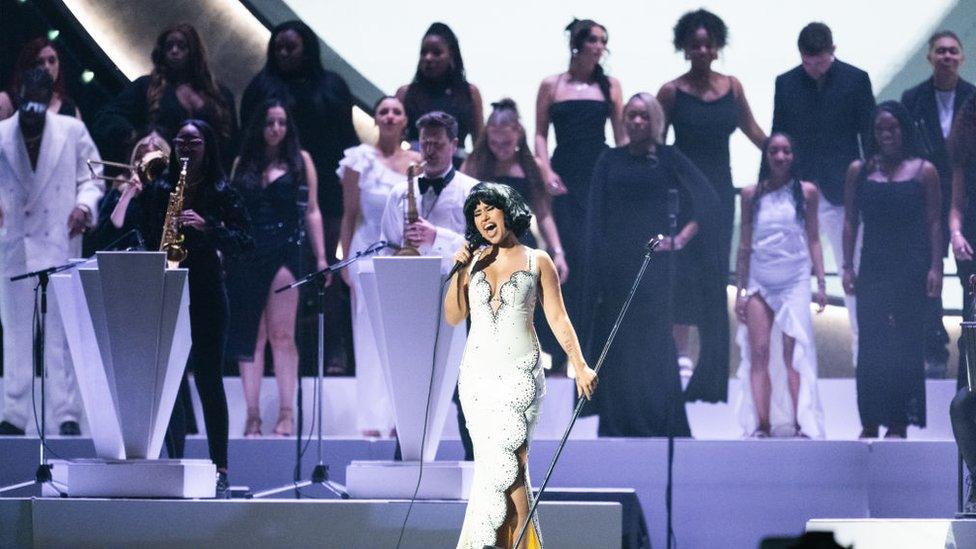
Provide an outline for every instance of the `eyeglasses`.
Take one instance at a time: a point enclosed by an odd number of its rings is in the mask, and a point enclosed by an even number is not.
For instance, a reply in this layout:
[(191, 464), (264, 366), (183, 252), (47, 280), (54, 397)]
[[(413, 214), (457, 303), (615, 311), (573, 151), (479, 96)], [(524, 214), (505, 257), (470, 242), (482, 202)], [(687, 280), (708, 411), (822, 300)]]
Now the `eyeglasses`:
[(188, 139), (182, 138), (173, 138), (173, 144), (178, 147), (185, 148), (197, 148), (202, 147), (204, 143), (203, 139), (197, 138), (192, 138)]

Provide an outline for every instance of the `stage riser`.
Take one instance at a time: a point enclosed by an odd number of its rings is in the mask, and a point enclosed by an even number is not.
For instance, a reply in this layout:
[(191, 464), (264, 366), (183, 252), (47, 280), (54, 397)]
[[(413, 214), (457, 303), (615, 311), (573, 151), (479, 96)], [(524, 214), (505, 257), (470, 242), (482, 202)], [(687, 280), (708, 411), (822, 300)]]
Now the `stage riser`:
[[(408, 506), (406, 502), (326, 501), (213, 501), (71, 500), (43, 499), (26, 506), (19, 502), (0, 501), (0, 518), (27, 521), (22, 515), (29, 514), (33, 530), (33, 546), (53, 549), (89, 547), (139, 547), (145, 549), (179, 549), (183, 548), (238, 549), (253, 547), (320, 547), (334, 549), (383, 549), (396, 547), (398, 533)], [(620, 549), (622, 507), (616, 503), (572, 503), (552, 502), (539, 505), (546, 546), (561, 548)], [(456, 545), (465, 507), (461, 502), (420, 502), (414, 506), (401, 548), (406, 549), (447, 548)], [(0, 545), (9, 541), (0, 536)]]
[[(675, 529), (680, 547), (755, 547), (764, 536), (802, 533), (808, 520), (815, 518), (864, 518), (870, 517), (947, 518), (955, 512), (956, 447), (953, 442), (903, 441), (880, 442), (767, 440), (759, 441), (710, 441), (678, 440), (675, 457)], [(655, 547), (664, 547), (664, 496), (666, 441), (659, 439), (571, 440), (554, 473), (552, 487), (628, 487), (637, 490)], [(291, 440), (231, 440), (230, 455), (231, 481), (261, 490), (291, 481), (295, 449)], [(345, 481), (345, 467), (354, 459), (391, 459), (394, 450), (392, 441), (329, 439), (325, 443), (325, 459), (335, 481)], [(0, 482), (6, 484), (32, 476), (37, 453), (35, 440), (0, 438)], [(534, 482), (540, 482), (557, 441), (536, 441), (531, 448), (530, 461)], [(63, 456), (91, 457), (93, 450), (90, 441), (51, 440), (52, 448)], [(443, 442), (438, 459), (458, 459), (462, 452), (457, 439)], [(206, 458), (206, 444), (202, 438), (190, 437), (187, 458)], [(304, 460), (303, 471), (307, 476), (316, 459), (314, 442)], [(308, 494), (325, 497), (323, 489), (309, 489)]]
[(976, 547), (976, 521), (972, 520), (815, 520), (808, 522), (807, 531), (834, 531), (834, 538), (840, 545), (856, 547), (858, 549), (890, 549), (895, 548), (930, 549), (963, 549)]
[[(860, 431), (854, 379), (820, 379), (818, 385), (824, 411), (827, 438), (831, 440), (855, 440)], [(690, 403), (686, 407), (693, 434), (700, 439), (736, 440), (744, 437), (735, 417), (733, 406), (739, 394), (739, 381), (733, 378), (729, 383), (729, 403), (710, 404)], [(361, 435), (357, 423), (356, 379), (351, 377), (332, 377), (325, 380), (324, 425), (326, 435), (352, 437)], [(574, 380), (553, 376), (547, 379), (548, 389), (534, 437), (545, 439), (557, 439), (561, 437), (571, 416), (575, 389)], [(944, 440), (952, 438), (948, 415), (949, 404), (955, 393), (955, 380), (927, 380), (927, 429), (909, 428), (909, 438), (925, 440)], [(229, 377), (224, 379), (229, 407), (229, 426), (231, 438), (242, 436), (246, 410), (239, 378)], [(266, 435), (274, 428), (278, 412), (277, 389), (273, 378), (265, 378), (262, 387), (260, 406)], [(580, 419), (571, 436), (575, 439), (596, 439), (598, 425), (595, 416)], [(313, 379), (306, 377), (303, 381), (306, 431), (311, 428)], [(443, 436), (449, 439), (458, 437), (455, 408), (452, 402), (446, 415)], [(194, 386), (190, 383), (198, 423), (203, 429), (202, 410)], [(49, 423), (49, 432), (57, 432), (57, 426)], [(27, 431), (36, 432), (32, 423)], [(83, 432), (88, 433), (87, 426), (83, 424)], [(0, 404), (3, 397), (0, 389)]]

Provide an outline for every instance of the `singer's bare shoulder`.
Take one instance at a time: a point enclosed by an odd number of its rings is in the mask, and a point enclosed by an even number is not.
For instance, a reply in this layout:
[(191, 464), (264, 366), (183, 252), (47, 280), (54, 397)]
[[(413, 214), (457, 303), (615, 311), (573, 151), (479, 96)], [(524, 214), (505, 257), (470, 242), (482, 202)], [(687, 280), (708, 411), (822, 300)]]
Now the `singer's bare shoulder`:
[(556, 271), (554, 263), (551, 257), (546, 250), (540, 249), (532, 249), (532, 253), (535, 253), (537, 264), (539, 268), (540, 275), (550, 273), (556, 276)]

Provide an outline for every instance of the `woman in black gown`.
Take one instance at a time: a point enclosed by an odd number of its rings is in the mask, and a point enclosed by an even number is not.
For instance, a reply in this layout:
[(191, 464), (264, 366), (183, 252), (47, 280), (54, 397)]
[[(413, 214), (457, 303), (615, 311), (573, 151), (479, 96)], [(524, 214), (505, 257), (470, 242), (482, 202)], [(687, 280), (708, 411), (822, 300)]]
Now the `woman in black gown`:
[[(585, 263), (585, 234), (581, 220), (585, 219), (589, 207), (587, 201), (594, 164), (602, 152), (608, 148), (605, 138), (607, 120), (611, 124), (616, 145), (625, 145), (627, 138), (621, 121), (622, 95), (620, 81), (605, 73), (600, 61), (606, 52), (607, 29), (593, 20), (574, 20), (567, 27), (571, 57), (567, 71), (544, 78), (539, 88), (536, 105), (535, 153), (542, 169), (546, 192), (554, 197), (552, 206), (555, 222), (560, 227), (563, 250), (552, 250), (564, 253), (569, 275), (563, 278), (563, 296), (571, 318), (578, 318), (582, 301), (583, 277), (572, 274), (582, 274)], [(549, 150), (550, 123), (554, 130), (557, 144), (550, 161)]]
[[(461, 171), (479, 180), (503, 183), (515, 189), (531, 206), (547, 251), (551, 254), (556, 270), (562, 280), (569, 274), (558, 230), (551, 209), (552, 198), (545, 190), (539, 162), (531, 153), (527, 143), (526, 132), (520, 121), (516, 103), (508, 98), (492, 104), (492, 111), (487, 120), (485, 131), (477, 141), (472, 152), (461, 167)], [(536, 309), (535, 324), (542, 349), (552, 357), (552, 365), (562, 365), (566, 358), (561, 347), (544, 320), (540, 310)], [(531, 248), (541, 248), (532, 231), (528, 231), (520, 238), (522, 243)]]
[[(266, 64), (245, 89), (241, 103), (241, 122), (246, 127), (253, 116), (262, 117), (261, 106), (270, 98), (281, 99), (292, 114), (302, 148), (309, 152), (319, 178), (317, 196), (322, 217), (327, 261), (334, 262), (339, 241), (342, 215), (342, 189), (336, 170), (345, 150), (360, 144), (352, 120), (353, 98), (346, 81), (338, 73), (323, 69), (319, 41), (313, 31), (303, 22), (295, 20), (279, 24), (273, 29), (268, 43)], [(343, 284), (334, 284), (326, 292), (325, 313), (331, 336), (326, 340), (327, 374), (350, 374), (347, 364), (353, 361), (352, 332), (348, 290)], [(303, 321), (307, 309), (302, 308)], [(314, 329), (304, 332), (310, 336)]]
[(158, 35), (151, 57), (153, 66), (151, 74), (139, 77), (100, 111), (93, 125), (92, 135), (106, 159), (123, 161), (127, 152), (131, 149), (137, 137), (155, 130), (167, 141), (173, 140), (183, 121), (190, 118), (204, 120), (215, 130), (225, 171), (236, 154), (238, 129), (233, 95), (227, 88), (216, 82), (209, 68), (204, 44), (193, 26), (183, 23), (168, 28)]
[[(859, 411), (862, 425), (861, 439), (877, 437), (879, 426), (887, 426), (886, 438), (905, 438), (909, 423), (925, 428), (924, 337), (926, 298), (940, 295), (942, 279), (941, 191), (938, 174), (932, 164), (919, 157), (912, 120), (904, 105), (888, 100), (876, 108), (869, 156), (866, 162), (854, 161), (848, 169), (845, 182), (845, 206), (843, 282), (846, 294), (856, 293), (859, 335), (856, 379)], [(864, 224), (861, 262), (856, 276), (853, 268), (854, 240), (861, 220)]]
[(675, 253), (676, 271), (683, 271), (689, 252), (688, 243), (701, 241), (697, 249), (714, 257), (717, 224), (713, 222), (717, 198), (703, 175), (677, 149), (663, 144), (663, 113), (654, 96), (643, 92), (632, 97), (624, 108), (624, 122), (630, 144), (603, 152), (595, 167), (589, 197), (586, 228), (589, 260), (586, 278), (587, 314), (583, 317), (593, 322), (586, 357), (595, 361), (641, 266), (645, 245), (652, 236), (669, 233), (669, 191), (676, 188), (679, 198), (678, 231), (673, 245), (666, 239), (659, 247), (621, 325), (601, 372), (601, 389), (594, 397), (600, 417), (599, 432), (600, 436), (665, 436), (669, 431), (677, 436), (691, 436), (680, 387), (676, 354), (668, 311), (682, 306), (676, 296), (671, 308), (671, 281), (669, 275), (669, 253)]
[(279, 413), (273, 434), (290, 437), (293, 433), (293, 404), (297, 381), (298, 352), (295, 340), (295, 323), (298, 305), (298, 289), (276, 294), (275, 289), (291, 283), (306, 273), (301, 261), (306, 234), (316, 261), (315, 268), (321, 270), (327, 267), (321, 217), (317, 201), (317, 174), (310, 155), (300, 147), (294, 121), (281, 100), (272, 99), (263, 104), (264, 117), (253, 117), (247, 129), (240, 156), (235, 161), (231, 184), (241, 195), (251, 220), (255, 249), (252, 253), (229, 262), (227, 282), (230, 311), (230, 324), (227, 356), (238, 361), (247, 409), (244, 436), (261, 436), (261, 421), (259, 403), (266, 345), (270, 343), (278, 391)]
[[(766, 138), (753, 116), (741, 84), (734, 76), (721, 74), (712, 69), (712, 65), (726, 44), (728, 31), (722, 19), (707, 10), (700, 9), (684, 14), (674, 27), (673, 44), (676, 51), (682, 51), (690, 64), (688, 72), (663, 85), (657, 96), (664, 110), (668, 124), (674, 127), (674, 145), (703, 172), (718, 193), (721, 203), (722, 246), (719, 253), (724, 260), (726, 278), (729, 267), (735, 208), (736, 192), (731, 173), (729, 145), (730, 136), (738, 127), (760, 150)], [(687, 302), (676, 319), (675, 336), (682, 370), (688, 372), (692, 365), (689, 350), (689, 325), (697, 325), (703, 305), (698, 298)], [(689, 399), (725, 400), (727, 371), (714, 373), (722, 379), (710, 380), (703, 385), (703, 371), (699, 371), (689, 386)], [(688, 282), (693, 286), (701, 283), (695, 278)]]
[[(186, 259), (179, 266), (188, 269), (191, 346), (187, 367), (192, 369), (203, 408), (210, 456), (218, 471), (217, 488), (218, 497), (224, 496), (228, 487), (228, 411), (222, 376), (223, 355), (227, 329), (228, 312), (221, 256), (228, 258), (250, 250), (253, 245), (248, 217), (240, 196), (227, 182), (222, 169), (215, 131), (203, 120), (186, 120), (174, 139), (168, 180), (144, 188), (137, 178), (130, 179), (112, 219), (125, 220), (128, 208), (135, 208), (135, 221), (145, 238), (148, 249), (158, 249), (169, 199), (180, 172), (180, 158), (189, 158), (183, 211), (175, 220), (185, 238)], [(171, 458), (183, 458), (186, 430), (183, 399), (187, 393), (185, 376), (178, 400), (174, 406), (166, 440), (167, 452)]]
[(446, 112), (457, 120), (459, 145), (454, 158), (455, 167), (459, 167), (464, 160), (466, 138), (470, 135), (473, 143), (478, 140), (483, 130), (483, 104), (480, 92), (476, 86), (467, 81), (458, 39), (450, 27), (443, 23), (435, 22), (427, 30), (422, 38), (419, 61), (412, 82), (399, 88), (395, 96), (403, 103), (407, 116), (407, 140), (418, 151), (419, 133), (415, 123), (421, 116), (433, 111)]

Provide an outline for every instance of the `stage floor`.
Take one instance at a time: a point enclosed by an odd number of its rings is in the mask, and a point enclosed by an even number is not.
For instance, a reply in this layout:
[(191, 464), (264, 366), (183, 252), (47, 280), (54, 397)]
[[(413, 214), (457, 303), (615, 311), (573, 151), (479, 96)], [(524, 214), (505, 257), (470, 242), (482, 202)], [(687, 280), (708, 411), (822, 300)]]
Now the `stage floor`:
[[(801, 534), (811, 519), (923, 518), (948, 519), (956, 510), (956, 447), (952, 441), (824, 441), (774, 440), (677, 440), (675, 457), (674, 526), (679, 548), (707, 547), (754, 548), (764, 536)], [(553, 476), (552, 487), (604, 488), (611, 487), (635, 488), (641, 503), (654, 547), (664, 547), (664, 497), (667, 445), (664, 439), (601, 439), (597, 440), (571, 440)], [(231, 482), (260, 490), (290, 482), (296, 449), (293, 441), (267, 439), (232, 439), (230, 450)], [(330, 466), (333, 479), (343, 483), (348, 462), (360, 459), (391, 459), (394, 449), (392, 441), (328, 437), (323, 460)], [(0, 437), (0, 485), (31, 478), (37, 458), (36, 439)], [(52, 439), (50, 445), (62, 458), (91, 457), (94, 451), (89, 439)], [(538, 483), (558, 442), (552, 440), (538, 440), (533, 443), (529, 466)], [(462, 452), (458, 440), (444, 440), (437, 456), (441, 459), (458, 459)], [(187, 458), (206, 458), (206, 442), (201, 437), (190, 437)], [(309, 474), (316, 458), (314, 442), (304, 457), (303, 472)], [(558, 529), (565, 526), (549, 521), (543, 528)], [(0, 520), (0, 529), (10, 529), (10, 521)], [(326, 497), (320, 488), (308, 494)], [(139, 520), (155, 521), (151, 514)]]

